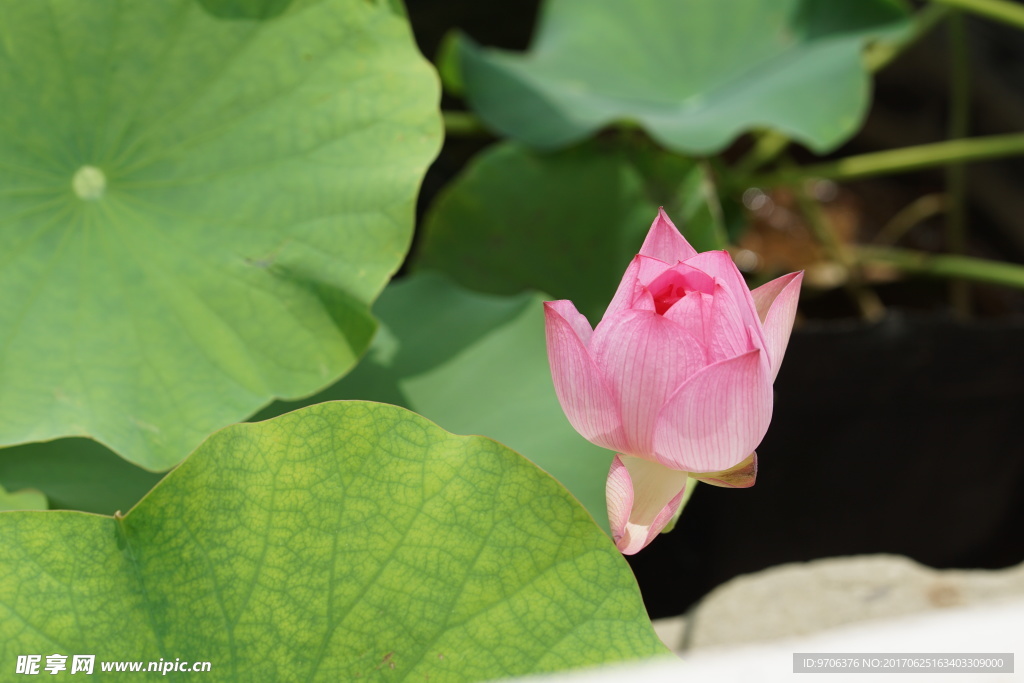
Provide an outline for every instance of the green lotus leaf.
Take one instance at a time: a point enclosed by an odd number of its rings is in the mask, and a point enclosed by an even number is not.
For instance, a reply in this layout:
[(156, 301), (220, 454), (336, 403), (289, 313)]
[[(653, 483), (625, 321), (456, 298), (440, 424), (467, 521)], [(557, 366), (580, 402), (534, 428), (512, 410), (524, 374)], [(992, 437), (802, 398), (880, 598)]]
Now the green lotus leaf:
[(36, 489), (45, 494), (51, 509), (69, 509), (108, 514), (128, 510), (144, 496), (163, 476), (133, 465), (92, 439), (67, 438), (0, 449), (0, 479), (9, 489), (22, 488)]
[[(441, 136), (437, 76), (416, 50), (407, 22), (390, 4), (357, 0), (304, 0), (251, 3), (266, 20), (245, 18), (233, 1), (0, 0), (4, 25), (0, 47), (0, 287), (0, 443), (9, 444), (71, 436), (91, 436), (136, 464), (156, 470), (169, 468), (214, 430), (245, 417), (275, 397), (305, 396), (334, 381), (354, 364), (374, 334), (369, 306), (402, 260), (411, 238), (414, 198), (426, 167), (437, 151)], [(233, 18), (217, 17), (214, 6)]]
[(481, 48), (466, 37), (459, 42), (459, 69), (468, 102), (486, 123), (499, 132), (540, 148), (558, 148), (575, 142), (614, 122), (635, 122), (670, 149), (703, 155), (723, 149), (738, 135), (753, 128), (773, 128), (821, 153), (832, 150), (857, 131), (868, 106), (870, 79), (860, 56), (866, 41), (902, 39), (912, 25), (902, 4), (893, 0), (550, 0), (543, 5), (538, 31), (527, 54)]
[(694, 246), (702, 250), (724, 247), (716, 197), (704, 191), (710, 178), (695, 161), (645, 147), (604, 141), (597, 141), (555, 153), (539, 153), (517, 143), (499, 143), (480, 153), (434, 202), (424, 222), (421, 245), (415, 260), (416, 267), (442, 271), (466, 287), (494, 294), (514, 294), (528, 289), (546, 292), (556, 299), (570, 299), (596, 325), (632, 257), (637, 253), (660, 207), (664, 206)]
[(204, 8), (213, 15), (222, 18), (245, 19), (266, 19), (278, 16), (291, 4), (292, 0), (197, 0)]
[(0, 511), (21, 510), (43, 510), (47, 509), (48, 505), (46, 497), (42, 492), (31, 489), (25, 489), (9, 492), (2, 486), (0, 486)]
[(18, 654), (94, 654), (97, 680), (111, 680), (124, 674), (103, 674), (102, 663), (110, 661), (210, 661), (210, 674), (217, 681), (483, 681), (667, 653), (653, 632), (628, 565), (585, 511), (554, 480), (514, 452), (487, 438), (453, 436), (417, 415), (387, 404), (345, 402), (316, 405), (264, 423), (233, 425), (213, 435), (123, 518), (61, 511), (0, 512), (0, 660), (13, 668)]

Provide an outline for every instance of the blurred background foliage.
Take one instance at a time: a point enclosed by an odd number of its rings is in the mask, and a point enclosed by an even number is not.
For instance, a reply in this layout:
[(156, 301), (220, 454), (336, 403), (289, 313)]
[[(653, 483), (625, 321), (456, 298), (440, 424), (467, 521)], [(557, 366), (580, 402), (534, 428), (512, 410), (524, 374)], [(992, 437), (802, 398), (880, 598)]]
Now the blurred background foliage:
[[(856, 315), (878, 320), (886, 300), (900, 307), (941, 309), (950, 301), (941, 287), (908, 274), (961, 276), (954, 307), (959, 314), (1002, 315), (1023, 311), (1020, 269), (1004, 266), (1024, 260), (1021, 214), (1004, 208), (1020, 201), (1010, 179), (1019, 162), (999, 159), (1022, 152), (1012, 113), (1021, 101), (1014, 48), (1017, 30), (984, 19), (966, 18), (945, 3), (819, 2), (771, 3), (753, 38), (733, 42), (685, 41), (691, 26), (712, 37), (716, 17), (723, 34), (742, 36), (752, 9), (744, 3), (670, 3), (686, 16), (662, 23), (679, 29), (678, 44), (667, 37), (655, 46), (674, 45), (676, 53), (647, 46), (649, 21), (626, 21), (610, 54), (646, 84), (671, 83), (663, 88), (618, 95), (628, 104), (643, 96), (666, 109), (675, 100), (679, 119), (702, 107), (715, 112), (715, 123), (730, 132), (693, 147), (705, 153), (687, 157), (703, 167), (719, 225), (692, 220), (676, 209), (688, 237), (705, 248), (730, 244), (737, 262), (755, 282), (800, 268), (808, 270), (808, 298), (826, 302), (812, 309), (816, 317)], [(568, 1), (488, 11), (418, 2), (409, 7), (424, 53), (439, 54), (445, 76), (449, 134), (445, 151), (429, 172), (420, 208), (426, 214), (412, 262), (445, 269), (466, 285), (499, 291), (479, 274), (491, 265), (480, 256), (457, 265), (439, 260), (470, 211), (460, 197), (479, 191), (486, 181), (504, 188), (520, 225), (531, 225), (546, 212), (569, 211), (609, 199), (605, 194), (563, 195), (561, 203), (535, 193), (535, 204), (515, 194), (524, 177), (511, 155), (491, 150), (467, 166), (466, 161), (489, 143), (487, 130), (509, 131), (490, 120), (486, 101), (495, 84), (476, 97), (457, 66), (487, 59), (503, 65), (511, 59), (521, 80), (545, 79), (559, 39), (578, 47), (562, 28), (567, 12), (606, 28), (614, 21), (615, 2), (598, 8)], [(571, 173), (562, 156), (604, 142), (636, 156), (654, 147), (663, 156), (674, 156), (658, 142), (657, 125), (646, 125), (638, 114), (619, 111), (616, 125), (602, 129), (595, 142), (545, 157), (548, 173)], [(649, 200), (674, 209), (683, 196), (693, 204), (695, 192), (680, 189), (685, 171), (667, 174), (676, 181), (645, 185)], [(705, 101), (737, 89), (754, 101), (739, 100), (749, 125), (727, 125), (728, 118)], [(561, 76), (577, 65), (577, 90), (615, 90), (617, 81), (587, 80), (593, 59), (561, 68)], [(691, 76), (691, 69), (705, 73), (702, 48), (710, 55), (739, 54), (718, 67), (735, 69), (719, 78)], [(707, 93), (671, 98), (679, 82), (700, 82)], [(590, 220), (591, 234), (618, 234), (615, 219)], [(760, 84), (792, 67), (795, 79), (760, 93)], [(606, 104), (598, 95), (559, 106), (570, 112)], [(830, 73), (830, 87), (850, 92), (845, 98), (815, 86), (812, 77)], [(919, 252), (979, 256), (993, 262), (923, 257)], [(833, 63), (806, 45), (838, 49)], [(793, 132), (803, 127), (831, 132), (816, 139)], [(606, 249), (584, 239), (576, 243), (578, 252)], [(758, 50), (778, 49), (785, 57), (765, 60)], [(967, 146), (933, 145), (970, 136)], [(496, 49), (468, 48), (465, 36)], [(796, 106), (776, 116), (774, 101)], [(575, 292), (548, 288), (554, 296), (572, 298)], [(657, 59), (665, 71), (652, 70), (645, 59)], [(486, 238), (465, 227), (466, 240)], [(511, 133), (528, 142), (532, 137), (513, 128)], [(549, 266), (530, 265), (552, 277)], [(659, 3), (642, 3), (652, 13)], [(468, 103), (469, 117), (457, 111)], [(757, 64), (734, 64), (741, 57)], [(632, 43), (622, 36), (633, 29)]]

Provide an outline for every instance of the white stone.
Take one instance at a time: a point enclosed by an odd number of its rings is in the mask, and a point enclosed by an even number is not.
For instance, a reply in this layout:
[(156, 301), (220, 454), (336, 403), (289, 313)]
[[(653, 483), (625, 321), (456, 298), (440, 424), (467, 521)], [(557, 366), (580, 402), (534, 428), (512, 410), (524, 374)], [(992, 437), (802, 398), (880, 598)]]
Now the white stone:
[[(536, 683), (615, 683), (623, 681), (650, 683), (775, 683), (780, 682), (811, 683), (907, 683), (938, 680), (959, 683), (1006, 683), (1023, 680), (1020, 673), (982, 673), (928, 674), (899, 673), (793, 674), (793, 654), (798, 653), (1024, 653), (1024, 599), (1011, 602), (964, 607), (952, 607), (901, 618), (871, 621), (829, 630), (812, 636), (795, 637), (762, 644), (706, 649), (686, 656), (684, 660), (666, 658), (552, 675), (514, 679)], [(1021, 672), (1021, 663), (1015, 660), (1015, 671)]]
[(780, 638), (816, 633), (826, 629), (867, 620), (893, 617), (1015, 598), (1024, 598), (1024, 565), (1004, 570), (937, 570), (923, 566), (903, 556), (889, 555), (871, 555), (823, 559), (805, 563), (786, 564), (734, 579), (713, 590), (688, 615), (688, 628), (682, 639), (670, 645), (690, 652), (707, 647), (769, 641)]

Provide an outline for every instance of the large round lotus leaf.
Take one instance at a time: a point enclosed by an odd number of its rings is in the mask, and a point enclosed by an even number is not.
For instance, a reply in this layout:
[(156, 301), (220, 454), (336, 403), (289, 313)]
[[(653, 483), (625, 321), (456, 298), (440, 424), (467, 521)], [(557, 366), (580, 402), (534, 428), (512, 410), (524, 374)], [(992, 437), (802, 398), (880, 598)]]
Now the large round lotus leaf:
[(60, 511), (0, 513), (0, 659), (11, 672), (19, 654), (95, 654), (98, 680), (120, 680), (123, 674), (102, 674), (103, 661), (210, 661), (212, 681), (483, 681), (666, 653), (654, 633), (630, 570), (609, 539), (559, 484), (520, 456), (488, 438), (452, 436), (421, 417), (397, 407), (372, 403), (328, 403), (304, 409), (268, 422), (231, 426), (214, 435), (123, 518)]
[(541, 153), (512, 142), (499, 143), (480, 153), (434, 202), (424, 222), (422, 242), (416, 258), (417, 267), (440, 270), (468, 288), (496, 294), (512, 294), (527, 290), (543, 291), (558, 299), (570, 299), (596, 324), (613, 295), (622, 274), (642, 243), (660, 206), (664, 206), (694, 246), (704, 250), (724, 247), (714, 240), (724, 229), (716, 224), (718, 213), (710, 207), (706, 190), (710, 181), (701, 166), (688, 159), (640, 146), (597, 141), (555, 153)]
[(482, 49), (466, 38), (459, 42), (459, 70), (467, 100), (487, 124), (506, 135), (542, 148), (565, 146), (614, 121), (637, 122), (668, 148), (691, 153), (710, 153), (724, 148), (736, 135), (755, 127), (775, 128), (821, 153), (835, 148), (856, 131), (868, 106), (869, 80), (860, 56), (865, 42), (876, 38), (897, 39), (910, 25), (899, 0), (574, 0), (548, 0), (544, 6), (539, 29), (528, 54)]
[(47, 0), (0, 0), (0, 293), (0, 444), (34, 441), (65, 435), (92, 436), (132, 461), (152, 469), (169, 468), (212, 431), (248, 415), (273, 398), (304, 396), (331, 382), (353, 365), (375, 329), (368, 306), (400, 263), (411, 239), (413, 199), (425, 168), (438, 149), (440, 137), (436, 75), (415, 49), (407, 22), (386, 3), (363, 0), (294, 0), (273, 19), (221, 18), (195, 0)]

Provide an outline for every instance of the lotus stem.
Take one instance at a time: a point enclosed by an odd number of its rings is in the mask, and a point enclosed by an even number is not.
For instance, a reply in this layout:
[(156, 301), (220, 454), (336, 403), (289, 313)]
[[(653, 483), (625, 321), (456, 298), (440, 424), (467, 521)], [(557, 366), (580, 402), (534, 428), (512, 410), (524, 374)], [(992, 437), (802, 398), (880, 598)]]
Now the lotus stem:
[(474, 113), (463, 111), (442, 111), (443, 121), (446, 135), (471, 137), (490, 136), (491, 132), (487, 129), (479, 118)]
[(931, 0), (935, 3), (964, 10), (1020, 28), (1024, 29), (1024, 6), (1005, 0)]
[(852, 253), (860, 263), (874, 263), (893, 266), (904, 272), (939, 277), (951, 277), (1024, 289), (1024, 266), (1016, 264), (958, 255), (932, 254), (908, 249), (860, 245), (852, 247)]
[(1008, 134), (960, 139), (846, 157), (835, 161), (801, 167), (794, 167), (749, 180), (747, 186), (768, 187), (794, 183), (802, 179), (819, 178), (846, 180), (907, 172), (950, 164), (995, 159), (1024, 154), (1024, 133)]
[(876, 42), (870, 45), (865, 52), (864, 58), (866, 68), (873, 72), (878, 72), (890, 63), (912, 45), (936, 26), (950, 11), (949, 7), (937, 5), (927, 5), (915, 14), (916, 25), (911, 35), (902, 41), (896, 42)]

